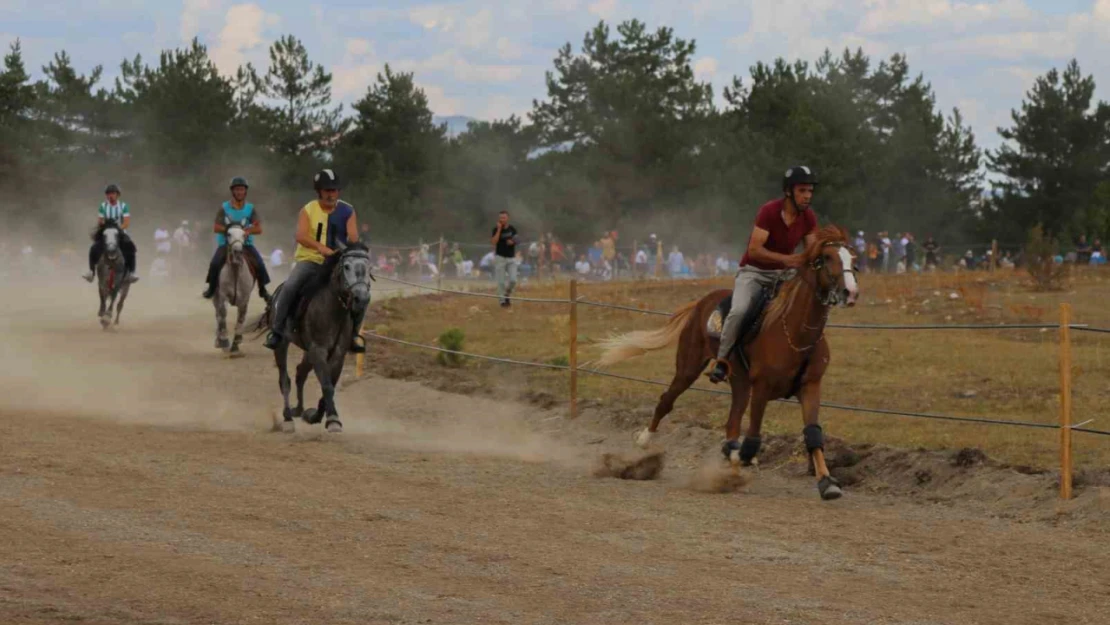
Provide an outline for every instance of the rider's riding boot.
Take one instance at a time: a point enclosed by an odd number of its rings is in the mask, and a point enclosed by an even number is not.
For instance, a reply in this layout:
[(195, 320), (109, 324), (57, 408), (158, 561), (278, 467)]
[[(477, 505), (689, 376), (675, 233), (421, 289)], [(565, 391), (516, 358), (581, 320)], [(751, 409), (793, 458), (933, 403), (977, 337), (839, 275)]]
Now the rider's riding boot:
[(267, 304), (271, 303), (272, 298), (272, 294), (269, 293), (264, 285), (260, 285), (258, 291), (259, 295)]
[(719, 383), (726, 380), (729, 376), (729, 364), (724, 360), (717, 360), (714, 368), (709, 376), (709, 380), (713, 383)]
[(351, 344), (348, 351), (351, 353), (361, 354), (366, 352), (366, 348), (364, 343), (364, 339), (360, 335), (356, 334), (352, 337)]
[(139, 276), (138, 275), (134, 273), (130, 273), (127, 279), (129, 283), (134, 283), (138, 281), (139, 280)]
[(216, 289), (215, 285), (210, 282), (207, 286), (206, 290), (202, 293), (202, 297), (206, 299), (210, 299), (215, 296)]
[(81, 276), (82, 278), (91, 283), (93, 281), (94, 277), (94, 273), (91, 269), (89, 271)]
[(276, 349), (283, 343), (283, 337), (278, 332), (271, 330), (264, 341), (263, 346), (272, 350)]

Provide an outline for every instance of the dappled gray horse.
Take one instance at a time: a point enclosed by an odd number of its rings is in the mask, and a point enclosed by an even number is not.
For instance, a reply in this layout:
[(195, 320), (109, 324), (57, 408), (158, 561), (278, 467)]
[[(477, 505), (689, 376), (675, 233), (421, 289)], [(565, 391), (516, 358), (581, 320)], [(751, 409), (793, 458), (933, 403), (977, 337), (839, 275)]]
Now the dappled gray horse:
[(98, 314), (102, 328), (106, 329), (113, 323), (112, 314), (113, 305), (116, 309), (114, 324), (118, 326), (121, 312), (130, 287), (130, 282), (127, 278), (124, 259), (120, 246), (120, 230), (114, 221), (108, 220), (100, 229), (96, 236), (104, 238), (105, 250), (95, 267), (98, 280), (100, 304)]
[[(306, 286), (283, 333), (283, 343), (274, 351), (279, 373), (279, 386), (284, 400), (282, 431), (294, 432), (294, 417), (301, 417), (307, 423), (315, 424), (326, 418), (326, 427), (328, 432), (342, 432), (342, 427), (334, 401), (335, 390), (343, 368), (345, 357), (355, 331), (354, 312), (365, 309), (370, 301), (371, 259), (368, 248), (359, 241), (345, 246), (339, 243), (339, 252), (325, 260), (321, 281)], [(291, 410), (289, 403), (290, 383), (287, 368), (288, 351), (290, 342), (304, 350), (304, 355), (296, 370), (297, 407)], [(310, 371), (314, 371), (321, 387), (322, 395), (316, 408), (305, 410), (303, 406), (303, 387)], [(253, 328), (259, 336), (269, 328), (273, 302), (278, 301), (283, 284), (275, 291), (274, 298)]]
[[(229, 352), (232, 357), (242, 355), (239, 348), (243, 333), (243, 328), (255, 282), (254, 276), (244, 255), (246, 232), (241, 225), (232, 225), (227, 228), (226, 235), (228, 252), (227, 259), (219, 274), (217, 291), (213, 300), (216, 314), (217, 328), (216, 347)], [(229, 343), (227, 327), (227, 310), (229, 305), (237, 307), (237, 316), (234, 339)]]

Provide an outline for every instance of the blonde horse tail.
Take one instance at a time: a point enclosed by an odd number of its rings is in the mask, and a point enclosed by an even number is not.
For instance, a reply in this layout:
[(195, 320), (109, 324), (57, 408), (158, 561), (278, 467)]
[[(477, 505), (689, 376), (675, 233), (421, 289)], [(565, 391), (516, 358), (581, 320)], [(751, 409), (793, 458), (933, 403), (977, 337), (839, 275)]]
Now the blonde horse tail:
[(610, 366), (642, 355), (650, 351), (660, 350), (676, 343), (688, 321), (695, 310), (698, 302), (694, 301), (683, 306), (673, 314), (666, 324), (658, 329), (647, 331), (636, 331), (612, 337), (601, 342), (604, 350), (597, 363), (600, 366)]

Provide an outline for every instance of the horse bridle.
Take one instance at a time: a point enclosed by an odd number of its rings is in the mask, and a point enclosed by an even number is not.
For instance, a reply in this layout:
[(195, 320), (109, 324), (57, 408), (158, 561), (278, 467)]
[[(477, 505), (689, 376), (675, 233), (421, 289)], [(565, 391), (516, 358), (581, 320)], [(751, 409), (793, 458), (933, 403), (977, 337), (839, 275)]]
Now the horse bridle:
[[(839, 298), (835, 287), (828, 289), (825, 293), (821, 293), (819, 286), (816, 282), (811, 285), (817, 293), (819, 302), (826, 307), (831, 307), (839, 304)], [(814, 260), (810, 262), (810, 267), (817, 273), (824, 271), (827, 279), (831, 282), (832, 278), (828, 271), (828, 267), (821, 255), (818, 255)], [(840, 242), (827, 242), (822, 245), (822, 250), (827, 247), (834, 246), (838, 248), (844, 248), (844, 243)], [(842, 268), (843, 272), (851, 273), (854, 277), (856, 273), (854, 268), (850, 267)]]
[[(340, 252), (340, 257), (335, 268), (342, 273), (342, 266), (343, 258), (347, 256), (365, 258), (368, 262), (368, 275), (371, 281), (376, 281), (371, 271), (372, 263), (372, 259), (368, 253), (359, 249), (347, 251), (345, 250)], [(345, 310), (351, 310), (352, 289), (345, 284), (344, 288), (336, 294), (337, 299)]]

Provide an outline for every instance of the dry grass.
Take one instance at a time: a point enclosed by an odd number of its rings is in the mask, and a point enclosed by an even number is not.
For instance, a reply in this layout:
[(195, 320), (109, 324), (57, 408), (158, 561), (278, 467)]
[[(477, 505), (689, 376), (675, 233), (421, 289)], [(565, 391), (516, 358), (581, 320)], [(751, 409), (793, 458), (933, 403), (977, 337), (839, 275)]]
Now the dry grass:
[[(830, 329), (828, 333), (833, 359), (823, 386), (824, 401), (860, 406), (1053, 423), (1058, 421), (1059, 390), (1058, 335), (1057, 330), (1001, 330), (887, 331)], [(835, 311), (833, 323), (979, 323), (1056, 322), (1061, 301), (1073, 304), (1073, 322), (1109, 327), (1110, 272), (1092, 269), (1071, 277), (1062, 293), (1036, 293), (1029, 289), (1023, 276), (1009, 272), (861, 277), (863, 296), (856, 309)], [(446, 327), (458, 326), (466, 332), (466, 351), (538, 362), (556, 362), (568, 354), (568, 305), (518, 303), (511, 312), (501, 310), (493, 299), (435, 295), (387, 302), (376, 307), (370, 321), (380, 333), (431, 344)], [(1055, 467), (1058, 455), (1058, 431), (977, 425), (827, 410), (821, 414), (829, 434), (850, 440), (926, 449), (976, 447), (1003, 461), (1038, 467)], [(1110, 351), (1103, 357), (1105, 335), (1073, 332), (1074, 387), (1074, 422), (1096, 419), (1090, 426), (1110, 430), (1110, 419), (1098, 410), (1110, 391)], [(668, 311), (715, 288), (731, 286), (728, 279), (711, 281), (669, 281), (580, 285), (580, 294), (588, 299)], [(658, 327), (664, 317), (579, 306), (580, 362), (598, 357), (596, 341), (615, 333)], [(635, 412), (647, 421), (661, 388), (585, 375), (580, 379), (580, 397)], [(565, 400), (569, 377), (561, 373), (470, 361), (464, 370), (486, 384), (512, 383)], [(689, 391), (680, 399), (670, 419), (719, 428), (726, 418), (727, 398)], [(613, 372), (666, 381), (673, 375), (673, 350), (664, 350), (612, 368)], [(1076, 463), (1079, 468), (1110, 465), (1110, 438), (1077, 433), (1075, 440)], [(771, 433), (797, 432), (801, 425), (797, 406), (777, 403), (769, 409), (764, 428)], [(567, 284), (548, 284), (523, 287), (518, 294), (534, 297), (567, 297)], [(377, 347), (434, 368), (433, 355), (406, 347)]]

